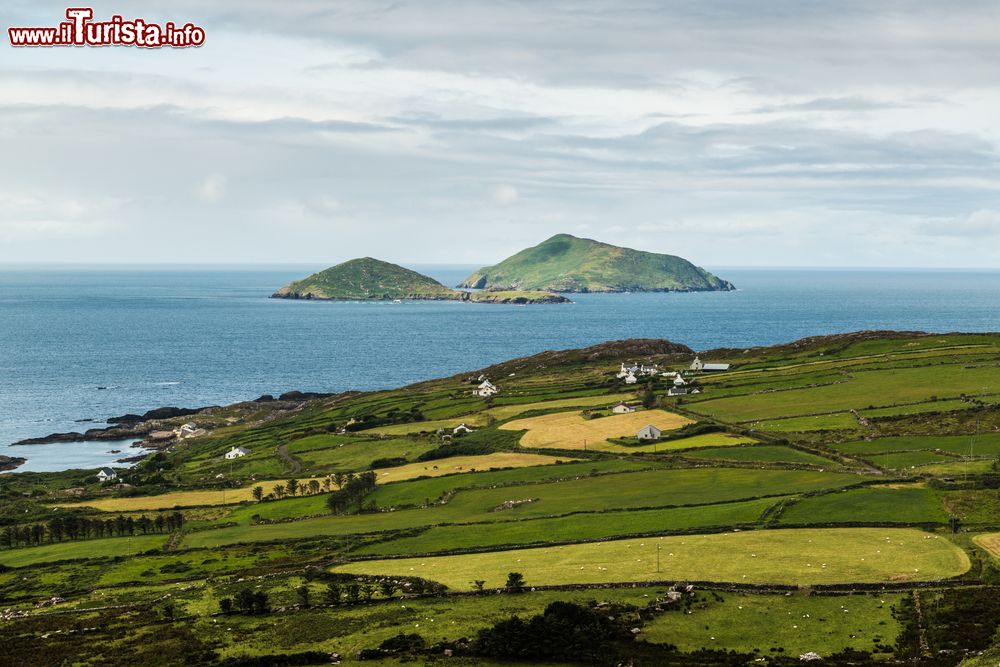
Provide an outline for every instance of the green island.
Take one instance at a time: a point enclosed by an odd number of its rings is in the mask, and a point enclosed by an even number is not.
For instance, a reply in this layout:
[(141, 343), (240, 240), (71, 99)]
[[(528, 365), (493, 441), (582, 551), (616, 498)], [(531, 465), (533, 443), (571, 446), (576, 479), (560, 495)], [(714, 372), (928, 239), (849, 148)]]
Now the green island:
[(366, 664), (797, 665), (997, 665), (1000, 656), (1000, 334), (868, 332), (810, 338), (774, 347), (698, 351), (663, 340), (612, 341), (584, 349), (547, 352), (393, 390), (250, 401), (152, 421), (150, 431), (178, 433), (130, 469), (94, 470), (0, 474), (0, 653), (5, 664), (288, 665)]
[(558, 234), (536, 246), (523, 250), (495, 265), (482, 268), (465, 279), (458, 287), (489, 290), (539, 290), (566, 293), (593, 292), (704, 291), (729, 291), (736, 288), (730, 283), (680, 257), (624, 248), (567, 234)]
[(400, 266), (369, 257), (347, 261), (286, 285), (273, 294), (272, 298), (318, 300), (448, 300), (481, 303), (531, 304), (540, 303), (567, 303), (570, 299), (548, 291), (512, 290), (484, 292), (473, 292), (450, 289), (430, 277)]

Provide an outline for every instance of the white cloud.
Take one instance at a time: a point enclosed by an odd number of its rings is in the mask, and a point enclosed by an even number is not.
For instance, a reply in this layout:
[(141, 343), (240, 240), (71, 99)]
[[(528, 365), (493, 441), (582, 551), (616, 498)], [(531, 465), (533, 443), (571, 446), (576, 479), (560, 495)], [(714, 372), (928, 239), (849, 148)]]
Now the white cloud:
[(198, 183), (195, 189), (196, 196), (202, 201), (210, 203), (215, 203), (219, 202), (226, 196), (227, 188), (227, 179), (225, 175), (217, 173), (213, 173), (206, 176)]
[(492, 202), (500, 206), (509, 206), (517, 202), (519, 198), (519, 191), (514, 187), (507, 184), (500, 184), (493, 188), (490, 195)]

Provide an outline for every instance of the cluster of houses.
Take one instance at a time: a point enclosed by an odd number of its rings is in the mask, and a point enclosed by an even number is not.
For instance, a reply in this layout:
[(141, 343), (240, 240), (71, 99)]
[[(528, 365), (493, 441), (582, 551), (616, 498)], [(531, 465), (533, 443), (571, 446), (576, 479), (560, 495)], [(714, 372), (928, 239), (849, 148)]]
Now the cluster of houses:
[(653, 377), (659, 373), (659, 369), (657, 365), (632, 364), (632, 363), (627, 364), (623, 362), (616, 378), (624, 380), (625, 384), (637, 384), (639, 377)]

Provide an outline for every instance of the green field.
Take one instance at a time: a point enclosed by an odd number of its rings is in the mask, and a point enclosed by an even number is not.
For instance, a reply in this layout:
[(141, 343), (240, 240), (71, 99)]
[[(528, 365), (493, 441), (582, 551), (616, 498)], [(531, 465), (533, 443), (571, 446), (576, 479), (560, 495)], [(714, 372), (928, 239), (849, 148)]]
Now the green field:
[(369, 555), (405, 555), (452, 550), (524, 545), (548, 542), (590, 540), (639, 534), (703, 529), (756, 523), (764, 511), (781, 499), (768, 498), (758, 500), (658, 510), (634, 510), (626, 512), (580, 514), (548, 519), (544, 518), (499, 524), (487, 530), (480, 524), (441, 526), (432, 527), (416, 536), (399, 538), (362, 547), (354, 553)]
[[(502, 586), (509, 570), (523, 573), (528, 585), (546, 585), (626, 581), (699, 580), (751, 583), (795, 584), (873, 583), (895, 581), (926, 581), (959, 576), (970, 568), (968, 555), (945, 538), (906, 528), (844, 528), (755, 531), (709, 535), (645, 538), (478, 554), (353, 562), (333, 568), (336, 572), (391, 576), (418, 576), (437, 581), (454, 590), (465, 590), (473, 579), (483, 579), (492, 587)], [(659, 551), (660, 571), (655, 568)]]
[(779, 433), (830, 430), (846, 430), (857, 429), (859, 425), (857, 420), (851, 413), (841, 412), (840, 413), (826, 414), (760, 421), (747, 422), (747, 425), (762, 431)]
[(714, 448), (684, 453), (686, 457), (712, 460), (764, 462), (770, 463), (775, 462), (798, 463), (831, 467), (836, 465), (833, 461), (811, 453), (782, 446), (763, 445), (750, 447), (729, 447), (720, 449)]
[(825, 656), (850, 648), (867, 651), (878, 645), (893, 646), (902, 626), (892, 615), (892, 608), (902, 596), (895, 594), (839, 596), (764, 595), (725, 592), (720, 602), (714, 595), (702, 594), (691, 613), (664, 613), (643, 627), (642, 640), (649, 642), (675, 645), (682, 651), (696, 651), (703, 648), (733, 650), (749, 653), (772, 654), (771, 648), (782, 648), (784, 653), (795, 656), (810, 652)]
[(65, 542), (45, 545), (4, 550), (0, 551), (0, 563), (8, 567), (22, 567), (38, 563), (64, 560), (124, 556), (162, 547), (167, 538), (163, 535), (138, 535), (130, 539), (126, 537), (104, 538)]
[(1000, 367), (977, 367), (969, 368), (956, 364), (909, 368), (890, 368), (876, 371), (868, 370), (853, 370), (848, 380), (840, 383), (809, 388), (728, 398), (702, 400), (689, 406), (691, 410), (726, 420), (739, 421), (770, 419), (823, 412), (884, 406), (888, 403), (908, 404), (927, 400), (935, 396), (945, 397), (963, 394), (994, 393), (1000, 390)]
[(883, 523), (946, 523), (949, 518), (943, 507), (940, 495), (932, 489), (916, 486), (898, 487), (870, 487), (846, 490), (805, 498), (787, 508), (781, 517), (781, 524), (804, 524), (858, 522)]
[(880, 438), (868, 441), (856, 441), (830, 445), (839, 451), (849, 454), (878, 454), (888, 452), (923, 450), (939, 450), (963, 456), (1000, 456), (1000, 433), (983, 433), (976, 435), (924, 436), (905, 436)]

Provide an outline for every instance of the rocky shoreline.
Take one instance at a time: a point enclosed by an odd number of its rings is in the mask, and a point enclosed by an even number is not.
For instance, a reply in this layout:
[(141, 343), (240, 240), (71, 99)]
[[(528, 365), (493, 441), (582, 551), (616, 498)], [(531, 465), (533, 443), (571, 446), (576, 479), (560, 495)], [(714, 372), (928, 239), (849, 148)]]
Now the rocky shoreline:
[[(155, 449), (164, 446), (166, 440), (174, 439), (151, 438), (157, 431), (174, 428), (181, 425), (167, 422), (197, 415), (208, 415), (223, 408), (219, 406), (206, 406), (198, 408), (180, 408), (171, 406), (152, 409), (140, 415), (131, 413), (108, 418), (106, 422), (110, 426), (79, 431), (52, 433), (45, 436), (22, 439), (11, 444), (14, 446), (24, 446), (91, 441), (102, 441), (139, 440), (142, 446)], [(304, 401), (332, 396), (333, 394), (312, 392), (288, 391), (277, 397), (267, 394), (247, 403), (287, 403), (292, 408)], [(96, 420), (89, 419), (78, 422), (91, 422)]]

